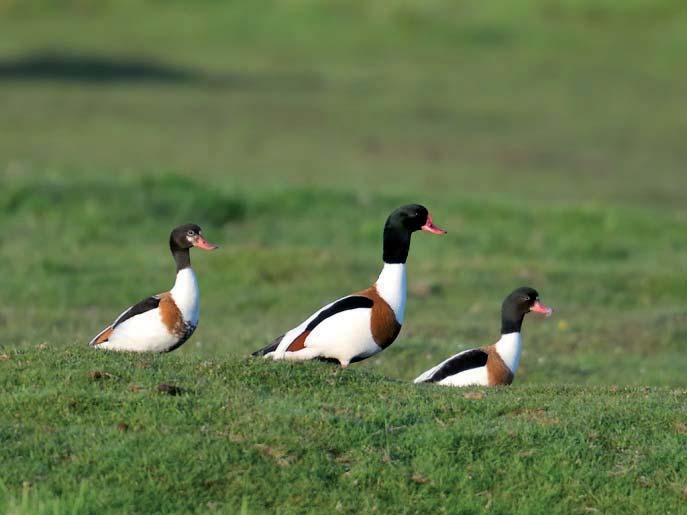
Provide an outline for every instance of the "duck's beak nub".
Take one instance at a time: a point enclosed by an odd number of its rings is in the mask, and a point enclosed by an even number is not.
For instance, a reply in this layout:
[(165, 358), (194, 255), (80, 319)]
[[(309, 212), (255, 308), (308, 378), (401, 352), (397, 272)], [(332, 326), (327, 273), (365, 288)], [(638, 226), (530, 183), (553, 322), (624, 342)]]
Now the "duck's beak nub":
[(426, 223), (421, 227), (421, 230), (434, 234), (443, 235), (448, 232), (440, 228), (433, 224), (431, 214), (428, 214)]
[(214, 244), (209, 242), (199, 235), (193, 242), (194, 247), (199, 248), (205, 250), (214, 250), (218, 248), (218, 246)]
[(535, 302), (530, 309), (530, 311), (542, 314), (546, 316), (546, 317), (550, 316), (553, 312), (553, 309), (540, 303), (539, 301), (535, 301)]

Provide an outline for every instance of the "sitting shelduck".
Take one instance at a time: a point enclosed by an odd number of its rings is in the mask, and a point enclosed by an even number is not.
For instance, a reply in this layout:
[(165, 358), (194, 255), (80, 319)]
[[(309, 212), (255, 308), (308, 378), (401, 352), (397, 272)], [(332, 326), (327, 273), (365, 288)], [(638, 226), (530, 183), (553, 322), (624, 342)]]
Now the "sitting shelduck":
[(170, 291), (149, 297), (124, 311), (116, 320), (97, 335), (88, 345), (96, 348), (119, 351), (142, 352), (170, 352), (179, 347), (190, 338), (197, 326), (199, 318), (199, 290), (197, 280), (190, 261), (190, 248), (194, 247), (206, 250), (213, 250), (219, 247), (204, 240), (201, 228), (193, 223), (176, 227), (170, 234), (170, 249), (175, 261), (177, 271), (175, 284)]
[(412, 233), (419, 230), (441, 235), (447, 232), (434, 225), (428, 210), (422, 205), (405, 205), (392, 212), (385, 224), (383, 235), (383, 254), (384, 266), (376, 283), (367, 289), (341, 298), (323, 307), (298, 326), (279, 337), (269, 345), (252, 355), (298, 361), (317, 359), (338, 361), (344, 369), (350, 363), (365, 359), (385, 349), (396, 339), (403, 324), (406, 299), (406, 264)]
[(528, 287), (521, 287), (512, 292), (502, 303), (502, 320), (501, 337), (497, 343), (477, 349), (466, 350), (455, 355), (414, 379), (414, 383), (433, 383), (450, 386), (466, 386), (475, 385), (490, 386), (511, 384), (518, 369), (522, 347), (521, 327), (525, 315), (530, 312), (541, 313), (548, 317), (552, 314), (552, 309), (540, 303), (538, 291)]

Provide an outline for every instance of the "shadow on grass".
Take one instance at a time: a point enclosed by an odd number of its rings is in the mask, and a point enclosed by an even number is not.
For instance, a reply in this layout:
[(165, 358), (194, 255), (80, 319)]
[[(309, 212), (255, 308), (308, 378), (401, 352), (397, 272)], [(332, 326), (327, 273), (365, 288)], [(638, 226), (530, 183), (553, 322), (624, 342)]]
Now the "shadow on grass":
[(0, 59), (0, 81), (55, 81), (93, 83), (155, 83), (188, 84), (223, 88), (246, 89), (303, 89), (312, 90), (320, 87), (323, 83), (318, 76), (312, 73), (267, 74), (245, 73), (209, 73), (189, 67), (171, 65), (154, 60), (134, 57), (114, 56), (54, 51), (41, 51), (17, 57)]

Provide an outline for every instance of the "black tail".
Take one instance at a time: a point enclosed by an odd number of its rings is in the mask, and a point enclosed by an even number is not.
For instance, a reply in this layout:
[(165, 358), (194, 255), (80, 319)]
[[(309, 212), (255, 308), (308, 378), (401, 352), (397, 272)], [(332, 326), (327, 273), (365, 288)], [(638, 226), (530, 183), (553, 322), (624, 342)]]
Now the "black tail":
[(268, 345), (265, 347), (252, 353), (252, 356), (257, 356), (255, 357), (263, 356), (267, 354), (276, 350), (284, 336), (285, 335), (281, 335)]

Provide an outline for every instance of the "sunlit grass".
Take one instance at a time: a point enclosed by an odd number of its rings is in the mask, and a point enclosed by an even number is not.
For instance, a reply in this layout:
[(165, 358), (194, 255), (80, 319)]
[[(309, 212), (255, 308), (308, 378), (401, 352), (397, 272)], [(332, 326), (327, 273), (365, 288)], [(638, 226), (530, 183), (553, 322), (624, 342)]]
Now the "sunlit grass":
[[(687, 339), (687, 227), (684, 122), (687, 118), (685, 8), (678, 0), (514, 0), (506, 3), (425, 1), (350, 1), (198, 2), (192, 10), (184, 2), (0, 1), (0, 259), (4, 265), (0, 289), (0, 510), (10, 513), (197, 512), (479, 512), (679, 512), (684, 505), (685, 471), (684, 346)], [(290, 365), (247, 360), (246, 356), (333, 299), (371, 284), (381, 268), (381, 226), (391, 209), (408, 202), (425, 203), (448, 236), (415, 235), (410, 254), (407, 317), (399, 340), (384, 353), (344, 371), (319, 364)], [(89, 350), (85, 343), (128, 305), (172, 286), (174, 268), (166, 245), (172, 226), (197, 221), (221, 250), (191, 256), (200, 281), (202, 302), (199, 330), (178, 352), (163, 356), (106, 355)], [(465, 392), (409, 385), (409, 379), (457, 350), (491, 343), (498, 337), (500, 304), (505, 294), (520, 285), (533, 285), (556, 311), (548, 321), (527, 317), (521, 370), (509, 389)], [(158, 392), (161, 382), (181, 387), (178, 397)]]

